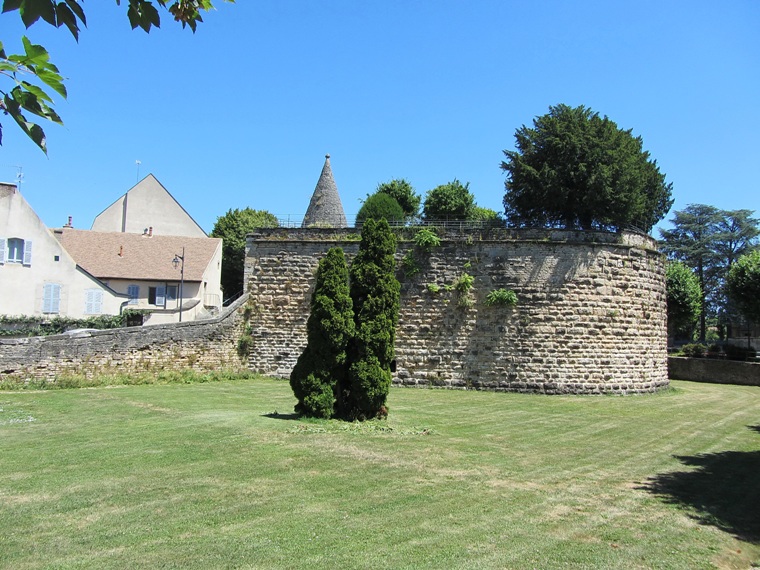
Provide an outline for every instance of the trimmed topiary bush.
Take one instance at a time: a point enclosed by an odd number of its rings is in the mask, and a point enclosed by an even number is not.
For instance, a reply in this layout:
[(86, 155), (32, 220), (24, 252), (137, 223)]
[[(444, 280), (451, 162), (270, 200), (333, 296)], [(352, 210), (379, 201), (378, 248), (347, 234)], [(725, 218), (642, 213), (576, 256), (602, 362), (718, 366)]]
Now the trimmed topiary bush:
[(387, 416), (386, 402), (391, 383), (391, 368), (394, 355), (395, 330), (398, 320), (400, 285), (395, 276), (394, 254), (396, 247), (396, 239), (386, 220), (368, 219), (362, 229), (359, 251), (352, 264), (350, 273), (351, 281), (350, 292), (355, 314), (355, 336), (349, 352), (348, 376), (340, 391), (338, 402), (340, 416), (349, 420), (362, 420)]
[(343, 250), (337, 247), (329, 250), (318, 266), (315, 288), (311, 301), (311, 310), (307, 325), (307, 346), (299, 358), (290, 376), (290, 383), (298, 402), (295, 407), (296, 412), (305, 416), (329, 418), (335, 414), (337, 394), (340, 385), (344, 384), (347, 364), (347, 350), (354, 333), (354, 323), (353, 304), (349, 293), (348, 270)]
[(364, 202), (357, 215), (356, 220), (357, 224), (361, 224), (370, 219), (378, 220), (383, 219), (394, 222), (399, 222), (405, 220), (405, 214), (403, 209), (397, 200), (392, 196), (385, 193), (379, 192), (369, 196)]

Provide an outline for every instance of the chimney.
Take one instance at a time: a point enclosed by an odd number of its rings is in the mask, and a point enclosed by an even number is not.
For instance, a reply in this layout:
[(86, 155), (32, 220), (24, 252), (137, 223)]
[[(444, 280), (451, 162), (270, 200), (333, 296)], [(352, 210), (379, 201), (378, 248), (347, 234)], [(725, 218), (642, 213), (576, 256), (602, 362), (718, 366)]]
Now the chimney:
[(64, 228), (73, 228), (73, 218), (72, 216), (68, 216), (68, 220), (67, 224), (64, 225)]
[(123, 245), (121, 245), (120, 244), (119, 257), (123, 257)]
[(153, 233), (153, 228), (151, 225), (148, 230), (148, 237), (152, 237)]

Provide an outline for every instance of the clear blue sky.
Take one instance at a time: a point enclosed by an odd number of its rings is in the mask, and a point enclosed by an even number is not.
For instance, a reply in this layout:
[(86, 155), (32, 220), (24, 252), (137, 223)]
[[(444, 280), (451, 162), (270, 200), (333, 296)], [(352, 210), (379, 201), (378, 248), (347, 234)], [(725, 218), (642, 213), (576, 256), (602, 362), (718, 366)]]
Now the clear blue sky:
[[(236, 5), (221, 2), (194, 34), (176, 25), (164, 11), (162, 29), (147, 33), (130, 30), (123, 5), (106, 0), (84, 3), (89, 23), (77, 44), (67, 32), (38, 23), (26, 32), (33, 42), (45, 45), (67, 81), (69, 97), (56, 105), (66, 126), (45, 125), (49, 148), (48, 159), (4, 116), (4, 141), (0, 151), (0, 180), (14, 181), (17, 164), (23, 167), (22, 193), (48, 226), (59, 227), (72, 215), (75, 227), (89, 228), (93, 218), (134, 184), (138, 178), (152, 172), (207, 232), (228, 209), (247, 206), (301, 219), (328, 153), (347, 215), (356, 214), (361, 200), (382, 181), (406, 177), (420, 193), (456, 178), (469, 183), (479, 205), (501, 210), (505, 177), (499, 167), (504, 149), (514, 148), (514, 131), (558, 103), (587, 106), (641, 137), (674, 189), (674, 211), (693, 203), (760, 211), (760, 4), (757, 0), (705, 1), (513, 0), (333, 2), (239, 0)], [(0, 15), (2, 39), (8, 52), (19, 51), (23, 27), (16, 12)]]

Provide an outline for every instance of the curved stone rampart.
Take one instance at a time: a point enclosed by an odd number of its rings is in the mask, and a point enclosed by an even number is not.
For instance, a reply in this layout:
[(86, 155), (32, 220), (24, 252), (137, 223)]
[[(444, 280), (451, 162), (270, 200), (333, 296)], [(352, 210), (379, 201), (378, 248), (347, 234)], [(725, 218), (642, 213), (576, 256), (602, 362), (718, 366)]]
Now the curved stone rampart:
[[(498, 229), (445, 231), (440, 246), (425, 252), (411, 242), (415, 229), (401, 229), (397, 255), (402, 292), (396, 342), (396, 370), (393, 383), (405, 386), (434, 386), (527, 392), (592, 394), (653, 392), (668, 385), (666, 343), (666, 304), (664, 260), (651, 237), (635, 233), (569, 232), (549, 230)], [(317, 260), (332, 246), (342, 246), (350, 259), (359, 248), (357, 230), (307, 230), (276, 228), (248, 236), (245, 277), (254, 311), (252, 322), (254, 345), (249, 365), (254, 371), (287, 378), (306, 342), (306, 323)], [(514, 290), (519, 300), (515, 307), (486, 304), (488, 293), (501, 288)], [(463, 298), (455, 285), (464, 273), (474, 276), (473, 288)]]

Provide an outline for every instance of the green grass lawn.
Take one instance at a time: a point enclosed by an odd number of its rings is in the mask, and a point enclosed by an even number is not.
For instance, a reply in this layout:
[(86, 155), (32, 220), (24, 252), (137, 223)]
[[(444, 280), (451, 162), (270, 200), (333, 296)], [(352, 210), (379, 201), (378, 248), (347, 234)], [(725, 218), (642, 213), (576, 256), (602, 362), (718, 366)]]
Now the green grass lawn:
[(294, 402), (288, 383), (263, 378), (218, 383), (127, 386), (49, 391), (0, 392), (0, 568), (328, 568), (332, 569), (431, 568), (749, 568), (760, 563), (760, 388), (675, 382), (673, 390), (658, 395), (619, 397), (567, 397), (433, 390), (392, 389), (388, 423), (348, 424), (331, 421), (301, 421), (290, 415)]

